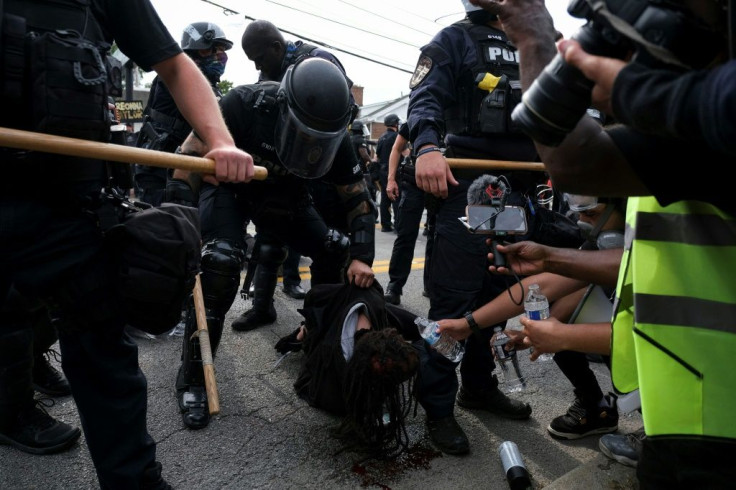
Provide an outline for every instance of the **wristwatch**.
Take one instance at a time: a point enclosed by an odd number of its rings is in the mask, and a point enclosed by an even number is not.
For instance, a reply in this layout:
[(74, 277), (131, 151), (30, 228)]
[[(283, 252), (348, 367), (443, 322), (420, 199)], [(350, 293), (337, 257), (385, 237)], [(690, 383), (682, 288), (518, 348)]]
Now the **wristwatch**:
[(469, 326), (471, 330), (474, 334), (476, 334), (480, 335), (480, 330), (479, 326), (475, 320), (474, 319), (472, 313), (472, 311), (468, 311), (465, 315), (464, 317), (468, 323)]

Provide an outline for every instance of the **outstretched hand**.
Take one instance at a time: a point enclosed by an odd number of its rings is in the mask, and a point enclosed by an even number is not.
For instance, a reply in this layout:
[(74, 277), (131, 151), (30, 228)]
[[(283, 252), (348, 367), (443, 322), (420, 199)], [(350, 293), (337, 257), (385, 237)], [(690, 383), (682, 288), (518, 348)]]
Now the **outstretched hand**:
[(567, 349), (561, 334), (564, 329), (564, 324), (552, 316), (544, 320), (530, 320), (525, 316), (521, 316), (520, 321), (524, 328), (521, 332), (526, 338), (525, 341), (533, 350), (529, 360), (535, 361), (541, 354), (548, 353), (555, 353)]
[[(497, 250), (505, 255), (507, 267), (497, 267), (493, 265), (489, 266), (489, 272), (510, 275), (514, 274), (521, 275), (532, 275), (544, 272), (544, 265), (549, 256), (549, 247), (532, 241), (524, 241), (515, 243), (503, 245), (499, 244)], [(488, 253), (488, 259), (493, 264), (493, 253)]]

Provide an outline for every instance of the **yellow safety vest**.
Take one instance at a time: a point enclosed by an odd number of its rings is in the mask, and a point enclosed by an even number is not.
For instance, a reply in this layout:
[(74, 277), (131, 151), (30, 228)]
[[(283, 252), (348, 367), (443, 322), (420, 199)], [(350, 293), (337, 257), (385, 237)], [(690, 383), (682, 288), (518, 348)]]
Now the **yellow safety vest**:
[(736, 219), (712, 206), (701, 202), (683, 201), (662, 208), (653, 197), (629, 198), (627, 205), (627, 240), (619, 276), (613, 326), (613, 343), (611, 367), (614, 386), (620, 391), (627, 392), (639, 387), (646, 435), (691, 435), (736, 438), (736, 273)]

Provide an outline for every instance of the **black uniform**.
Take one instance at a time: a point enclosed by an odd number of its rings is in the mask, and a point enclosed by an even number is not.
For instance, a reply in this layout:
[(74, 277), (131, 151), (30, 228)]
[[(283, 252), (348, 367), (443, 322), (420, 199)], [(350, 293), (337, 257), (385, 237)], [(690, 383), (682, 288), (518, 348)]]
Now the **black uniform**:
[[(425, 192), (416, 186), (414, 161), (412, 157), (407, 157), (400, 165), (397, 178), (400, 191), (397, 216), (395, 222), (397, 236), (394, 242), (389, 267), (389, 281), (386, 290), (391, 291), (400, 296), (411, 272), (411, 266), (414, 255), (414, 248), (418, 235), (426, 200)], [(435, 218), (434, 210), (430, 207), (427, 211), (427, 240), (425, 250), (424, 281), (424, 289), (428, 292), (429, 280), (429, 275), (434, 236)], [(399, 129), (399, 134), (408, 141), (410, 137), (408, 123), (404, 122)]]
[[(518, 72), (517, 53), (502, 31), (464, 19), (440, 31), (422, 50), (415, 73), (412, 77), (408, 119), (413, 148), (419, 148), (427, 143), (446, 147), (446, 157), (456, 157), (528, 161), (538, 159), (532, 140), (510, 126), (510, 113), (521, 94)], [(430, 304), (429, 317), (433, 319), (458, 318), (487, 302), (507, 287), (504, 278), (487, 273), (487, 249), (484, 236), (470, 234), (457, 218), (465, 215), (468, 188), (475, 178), (487, 172), (471, 170), (453, 170), (454, 175), (461, 185), (448, 187), (448, 198), (438, 203), (435, 244), (432, 254), (430, 277)], [(440, 419), (452, 415), (458, 386), (455, 365), (436, 353), (428, 352), (429, 358), (423, 373), (420, 401), (431, 419)], [(483, 340), (474, 335), (466, 340), (466, 351), (460, 367), (463, 386), (477, 393), (495, 389), (498, 383), (492, 374), (495, 364), (488, 344), (493, 328), (482, 329)], [(508, 175), (513, 190), (531, 194), (542, 173), (516, 173)], [(491, 75), (501, 78), (492, 92), (477, 87), (480, 81)]]
[[(147, 105), (145, 109), (146, 120), (138, 135), (136, 146), (142, 148), (173, 153), (181, 144), (191, 131), (191, 127), (181, 114), (174, 100), (163, 81), (157, 75), (152, 84)], [(135, 165), (135, 182), (139, 199), (154, 206), (159, 206), (163, 200), (163, 196), (169, 170), (164, 168), (141, 165)], [(218, 100), (222, 95), (215, 81), (210, 80), (211, 86)]]
[(377, 194), (378, 190), (375, 185), (368, 166), (361, 156), (360, 151), (361, 148), (366, 150), (370, 154), (365, 136), (362, 131), (356, 132), (354, 129), (351, 133), (351, 141), (357, 159), (360, 165), (368, 191), (373, 200), (377, 201)]
[[(279, 160), (274, 145), (274, 130), (278, 113), (275, 96), (279, 86), (275, 81), (235, 87), (220, 102), (223, 115), (237, 146), (252, 155), (255, 163), (268, 169), (268, 179), (239, 185), (223, 184), (218, 186), (204, 185), (199, 202), (204, 247), (202, 261), (202, 286), (213, 351), (217, 348), (222, 331), (224, 318), (237, 293), (244, 254), (243, 225), (248, 219), (257, 226), (260, 246), (259, 266), (256, 270), (254, 308), (259, 308), (258, 301), (271, 304), (279, 266), (285, 258), (282, 245), (286, 244), (293, 250), (312, 259), (310, 266), (313, 284), (342, 282), (344, 271), (334, 265), (347, 263), (348, 255), (371, 266), (374, 258), (373, 236), (375, 232), (372, 214), (357, 217), (349, 225), (352, 235), (348, 251), (346, 241), (340, 242), (340, 233), (330, 229), (312, 203), (306, 180), (289, 173)], [(332, 167), (319, 181), (341, 186), (361, 183), (363, 177), (353, 153), (346, 130)], [(197, 350), (185, 334), (183, 362), (177, 383), (179, 391), (201, 386), (201, 366), (188, 357), (191, 351), (196, 358)], [(352, 209), (370, 198), (366, 191), (361, 196), (341, 205)], [(190, 331), (196, 328), (191, 314), (186, 326)]]
[[(258, 257), (261, 256), (260, 246), (264, 243), (270, 248), (263, 251), (263, 259), (259, 263), (259, 271), (254, 278), (254, 285), (257, 291), (254, 295), (259, 296), (270, 287), (259, 285), (259, 281), (274, 274), (274, 270), (264, 271), (268, 267), (273, 268), (275, 264), (273, 260), (269, 260), (269, 256), (286, 254), (287, 259), (283, 262), (284, 286), (290, 285), (300, 285), (301, 279), (298, 268), (301, 257), (297, 251), (278, 244), (272, 238), (267, 242), (262, 242), (258, 236), (256, 245), (259, 249)], [(346, 234), (349, 230), (344, 211), (339, 198), (336, 194), (333, 186), (318, 179), (307, 182), (308, 189), (315, 207), (329, 226)], [(334, 64), (345, 74), (344, 68), (338, 58), (328, 51), (313, 45), (299, 41), (294, 42), (288, 41), (285, 48), (285, 52), (281, 67), (280, 82), (289, 66), (304, 58), (313, 57), (322, 58)], [(254, 302), (254, 310), (259, 307), (270, 308), (273, 292), (267, 298), (259, 299), (259, 302)], [(335, 263), (336, 271), (344, 270), (345, 264)], [(350, 102), (353, 108), (357, 108), (351, 90), (350, 95)], [(345, 75), (349, 88), (353, 85), (352, 81)], [(336, 160), (342, 156), (338, 153)], [(275, 262), (284, 261), (280, 259)]]
[(386, 192), (388, 173), (389, 157), (394, 143), (399, 133), (394, 129), (390, 128), (379, 137), (376, 148), (379, 170), (379, 181), (381, 186), (380, 195), (381, 193), (380, 208), (380, 220), (383, 230), (393, 230), (392, 215), (395, 221), (398, 213), (398, 204), (390, 200)]
[[(160, 478), (160, 466), (155, 460), (155, 443), (146, 430), (147, 395), (145, 377), (139, 368), (136, 344), (126, 335), (115, 292), (115, 279), (96, 215), (91, 210), (100, 204), (98, 198), (100, 190), (106, 183), (105, 166), (100, 162), (0, 149), (5, 165), (5, 177), (0, 185), (0, 297), (5, 305), (11, 283), (22, 295), (43, 299), (61, 321), (59, 334), (63, 368), (70, 382), (90, 452), (102, 488), (138, 489), (146, 480)], [(145, 70), (182, 52), (147, 0), (92, 0), (91, 5), (92, 18), (84, 14), (79, 24), (66, 23), (66, 16), (46, 9), (51, 2), (4, 0), (3, 14), (15, 13), (28, 19), (28, 27), (41, 26), (76, 29), (88, 40), (109, 45), (114, 39), (121, 50)], [(32, 400), (30, 353), (24, 349), (32, 333), (26, 314), (20, 317), (4, 316), (0, 322), (0, 372), (6, 372), (0, 381), (0, 412), (12, 411)], [(30, 93), (24, 100), (9, 92), (13, 72), (4, 67), (0, 75), (3, 83), (1, 125), (25, 129), (45, 128), (58, 134), (94, 138), (92, 131), (99, 126), (99, 121), (81, 121), (63, 114), (57, 120), (25, 121), (11, 113), (5, 111), (23, 100), (51, 102), (55, 94)], [(68, 108), (78, 116), (86, 114), (85, 99), (94, 114), (107, 115), (107, 94), (93, 92), (98, 85), (92, 84), (72, 95), (66, 92), (66, 100), (71, 106), (56, 106), (51, 110)], [(56, 82), (73, 85), (74, 69), (70, 62), (67, 79)], [(3, 49), (8, 49), (8, 37), (3, 37)], [(83, 72), (89, 79), (95, 74), (93, 70)], [(31, 84), (25, 84), (22, 90), (31, 90)], [(95, 138), (104, 141), (104, 131)], [(97, 64), (82, 62), (86, 68)]]

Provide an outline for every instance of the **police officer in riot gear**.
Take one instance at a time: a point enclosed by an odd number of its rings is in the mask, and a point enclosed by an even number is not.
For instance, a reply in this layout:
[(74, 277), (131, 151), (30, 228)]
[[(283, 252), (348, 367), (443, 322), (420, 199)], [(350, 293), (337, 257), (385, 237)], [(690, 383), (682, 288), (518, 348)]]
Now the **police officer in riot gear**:
[[(521, 97), (517, 50), (509, 43), (500, 23), (494, 16), (463, 0), (467, 17), (442, 30), (423, 48), (410, 83), (411, 89), (408, 118), (411, 140), (416, 156), (415, 175), (417, 186), (440, 199), (437, 210), (436, 231), (430, 274), (430, 318), (459, 318), (498, 294), (506, 287), (503, 279), (486, 274), (487, 249), (483, 237), (468, 233), (457, 218), (465, 214), (468, 187), (482, 172), (471, 170), (451, 171), (441, 151), (444, 146), (448, 157), (479, 158), (525, 161), (538, 159), (531, 140), (510, 124), (510, 112)], [(442, 451), (451, 454), (463, 454), (469, 451), (468, 439), (452, 414), (458, 385), (455, 364), (428, 350), (423, 353), (427, 366), (423, 376), (420, 400), (427, 413), (430, 438)], [(491, 375), (495, 365), (489, 347), (490, 334), (482, 338), (474, 334), (466, 342), (466, 352), (460, 366), (462, 384), (457, 400), (460, 407), (486, 409), (505, 418), (526, 419), (532, 411), (529, 405), (506, 397), (498, 388), (496, 377)], [(530, 195), (542, 173), (506, 173), (513, 190)], [(440, 396), (431, 396), (438, 386), (445, 386)]]
[(375, 202), (377, 199), (377, 188), (371, 176), (370, 169), (372, 162), (364, 130), (365, 126), (363, 122), (359, 120), (352, 121), (350, 129), (351, 135), (351, 141), (357, 158), (361, 166), (361, 170), (363, 173), (365, 182), (369, 193)]
[[(156, 443), (147, 431), (147, 381), (139, 366), (137, 347), (125, 331), (126, 316), (118, 290), (120, 279), (113, 264), (119, 259), (105, 240), (103, 222), (116, 213), (99, 191), (109, 184), (107, 166), (101, 161), (0, 148), (5, 177), (0, 184), (0, 220), (3, 224), (0, 245), (0, 311), (13, 311), (10, 292), (12, 288), (25, 298), (42, 301), (57, 320), (63, 370), (69, 381), (100, 487), (108, 489), (168, 489), (156, 457)], [(0, 126), (105, 142), (109, 140), (108, 98), (116, 76), (103, 62), (113, 42), (144, 70), (155, 69), (176, 95), (176, 100), (210, 150), (207, 156), (214, 159), (218, 181), (248, 181), (254, 174), (252, 158), (235, 147), (212, 93), (201, 93), (209, 86), (201, 73), (168, 32), (149, 0), (116, 1), (112, 0), (3, 0), (0, 12), (2, 24), (0, 86)], [(34, 403), (32, 383), (32, 330), (26, 309), (20, 314), (3, 314), (0, 329), (0, 442), (36, 452), (51, 452), (66, 440), (64, 427)]]
[[(152, 82), (147, 105), (144, 111), (146, 118), (143, 126), (138, 135), (136, 146), (142, 148), (173, 153), (191, 131), (191, 127), (179, 111), (168, 89), (158, 75)], [(217, 86), (225, 69), (227, 61), (226, 51), (232, 48), (233, 43), (227, 39), (223, 30), (215, 24), (207, 22), (196, 22), (187, 26), (183, 31), (180, 46), (197, 65), (208, 80), (217, 99), (221, 98), (222, 94)], [(141, 165), (135, 165), (135, 182), (140, 200), (155, 206), (161, 205), (167, 179), (168, 169)]]
[[(299, 60), (311, 57), (326, 59), (341, 70), (350, 88), (352, 84), (339, 60), (328, 51), (307, 43), (286, 41), (274, 24), (265, 20), (255, 20), (247, 26), (241, 39), (242, 49), (260, 71), (259, 80), (281, 81), (287, 69)], [(237, 330), (249, 330), (272, 323), (278, 318), (273, 303), (273, 290), (268, 286), (262, 286), (260, 281), (270, 282), (266, 279), (278, 273), (276, 264), (282, 261), (271, 259), (287, 252), (293, 262), (298, 254), (292, 249), (288, 249), (272, 240), (268, 250), (260, 250), (262, 242), (258, 236), (256, 241), (258, 262), (253, 278), (254, 294), (253, 306), (232, 322), (232, 327)], [(334, 186), (318, 179), (311, 179), (308, 183), (308, 189), (315, 206), (329, 226), (345, 234), (349, 233), (349, 220), (346, 216), (339, 196), (335, 191)], [(358, 109), (351, 91), (349, 94), (351, 122)], [(334, 263), (336, 270), (344, 269), (346, 264)], [(283, 290), (287, 291), (287, 282)], [(339, 165), (347, 165), (346, 161)], [(255, 264), (249, 264), (250, 269)], [(288, 268), (284, 273), (289, 274)], [(285, 265), (290, 265), (288, 260)]]
[[(313, 283), (341, 283), (345, 275), (361, 287), (367, 287), (375, 280), (371, 267), (374, 255), (374, 210), (351, 146), (346, 128), (351, 116), (347, 83), (343, 74), (335, 65), (320, 58), (305, 58), (288, 68), (282, 83), (266, 81), (234, 88), (220, 102), (222, 112), (238, 146), (252, 151), (256, 161), (268, 169), (268, 179), (244, 185), (201, 185), (199, 202), (204, 246), (202, 258), (202, 288), (213, 353), (217, 348), (222, 333), (225, 315), (237, 294), (244, 254), (243, 223), (250, 219), (256, 226), (261, 244), (259, 262), (267, 266), (256, 269), (254, 308), (265, 309), (272, 308), (272, 296), (277, 283), (277, 269), (285, 257), (284, 244), (312, 259), (311, 270)], [(196, 327), (194, 311), (189, 310), (181, 366), (177, 381), (178, 398), (185, 426), (195, 430), (210, 423), (197, 338), (190, 338)], [(349, 219), (350, 239), (328, 226), (312, 204), (307, 187), (310, 178), (331, 183), (339, 194)], [(194, 202), (197, 189), (197, 176), (177, 170), (167, 187), (167, 200)], [(183, 152), (198, 154), (205, 150), (193, 133), (182, 146)], [(335, 268), (334, 263), (346, 263), (349, 255), (350, 263), (347, 272)]]

